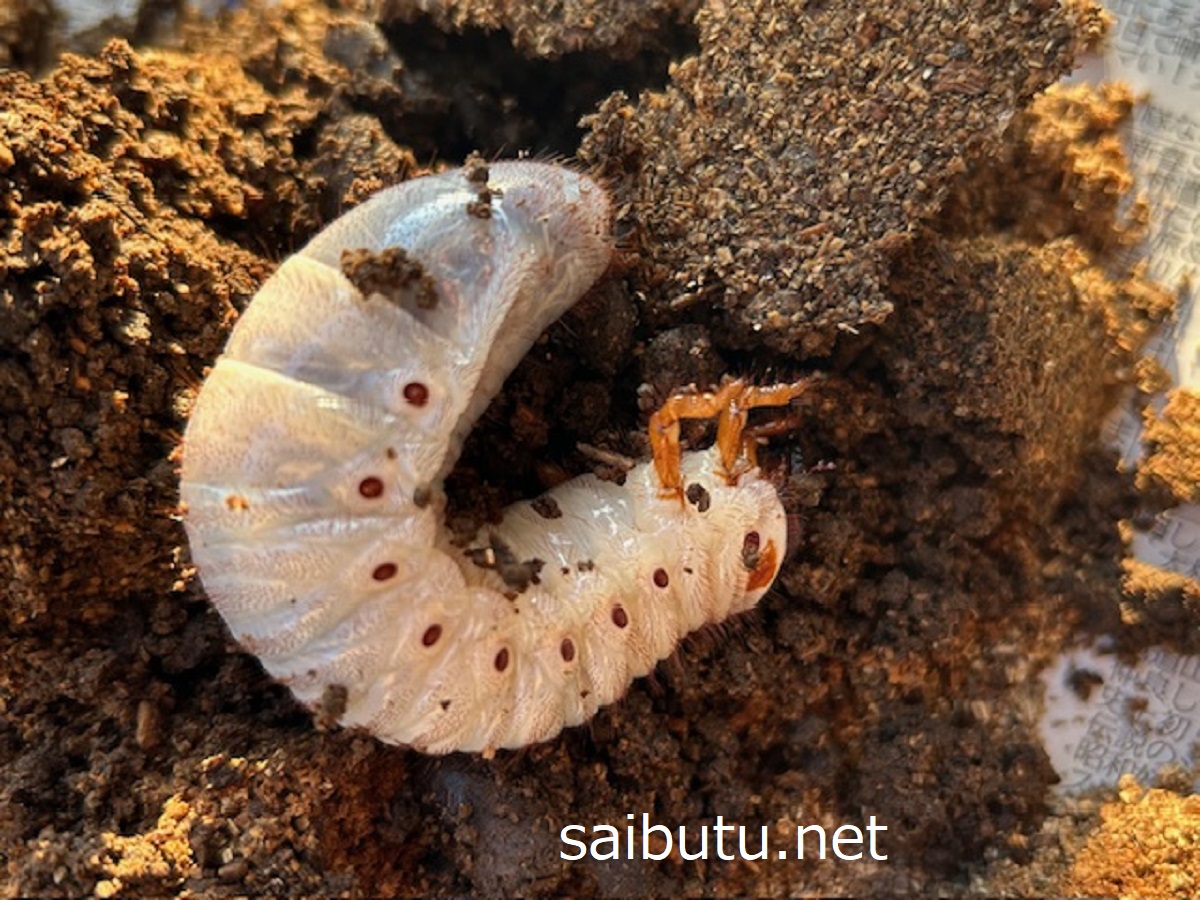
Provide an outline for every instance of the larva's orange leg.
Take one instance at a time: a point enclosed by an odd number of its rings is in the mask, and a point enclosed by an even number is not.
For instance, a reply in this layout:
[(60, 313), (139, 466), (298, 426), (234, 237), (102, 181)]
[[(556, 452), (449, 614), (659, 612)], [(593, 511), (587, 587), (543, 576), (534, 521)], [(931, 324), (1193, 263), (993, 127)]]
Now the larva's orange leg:
[[(771, 425), (747, 429), (749, 410), (759, 407), (781, 407), (802, 394), (811, 385), (812, 379), (802, 379), (796, 382), (759, 387), (737, 382), (742, 388), (719, 413), (717, 443), (727, 481), (732, 485), (744, 473), (757, 466), (758, 437), (780, 433), (785, 429), (772, 429)], [(785, 422), (795, 421), (788, 417)]]
[(790, 413), (772, 419), (766, 422), (747, 427), (743, 434), (743, 442), (742, 455), (750, 463), (751, 467), (757, 466), (757, 452), (758, 446), (762, 439), (791, 433), (799, 429), (804, 424), (804, 418), (800, 414)]
[(748, 428), (748, 417), (750, 409), (768, 406), (784, 406), (807, 389), (812, 379), (805, 379), (792, 383), (759, 387), (748, 384), (744, 379), (730, 379), (714, 392), (680, 392), (672, 395), (650, 419), (650, 438), (655, 468), (665, 497), (683, 498), (684, 492), (680, 468), (681, 451), (679, 441), (681, 420), (717, 417), (717, 446), (726, 480), (733, 485), (743, 473), (757, 466), (757, 442), (759, 437), (772, 433), (768, 426)]
[(680, 468), (681, 450), (679, 441), (681, 420), (709, 418), (723, 413), (743, 391), (746, 385), (743, 381), (736, 379), (723, 384), (716, 392), (678, 392), (670, 396), (659, 410), (650, 417), (649, 434), (655, 468), (664, 497), (676, 497), (682, 502), (684, 493)]

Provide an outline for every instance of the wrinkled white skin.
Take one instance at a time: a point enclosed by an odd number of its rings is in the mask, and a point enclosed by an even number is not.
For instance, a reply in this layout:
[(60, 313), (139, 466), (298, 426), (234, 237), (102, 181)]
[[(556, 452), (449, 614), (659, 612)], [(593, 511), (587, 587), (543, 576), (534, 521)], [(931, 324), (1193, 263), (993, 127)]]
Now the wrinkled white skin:
[[(609, 200), (601, 188), (583, 175), (548, 163), (493, 163), (488, 184), (498, 193), (489, 219), (467, 214), (476, 192), (461, 170), (415, 180), (382, 192), (336, 221), (279, 268), (250, 304), (198, 396), (185, 437), (181, 489), (192, 556), (210, 597), (238, 640), (303, 702), (317, 708), (330, 687), (346, 690), (340, 724), (365, 727), (382, 740), (433, 753), (494, 750), (539, 742), (589, 718), (667, 655), (685, 633), (756, 604), (776, 572), (749, 592), (744, 537), (754, 531), (762, 547), (786, 545), (785, 515), (774, 488), (753, 471), (727, 486), (714, 451), (684, 454), (685, 484), (700, 483), (709, 493), (708, 507), (663, 497), (651, 465), (637, 466), (622, 487), (584, 475), (548, 493), (561, 516), (546, 519), (528, 503), (515, 504), (478, 546), (507, 544), (517, 560), (541, 560), (538, 582), (519, 592), (451, 546), (443, 524), (442, 480), (453, 466), (469, 429), (534, 340), (604, 272), (611, 255)], [(339, 269), (343, 249), (402, 247), (434, 278), (439, 300), (432, 310), (355, 290)], [(414, 381), (429, 389), (424, 407), (406, 401), (403, 388)], [(382, 481), (380, 496), (363, 496), (366, 478)]]

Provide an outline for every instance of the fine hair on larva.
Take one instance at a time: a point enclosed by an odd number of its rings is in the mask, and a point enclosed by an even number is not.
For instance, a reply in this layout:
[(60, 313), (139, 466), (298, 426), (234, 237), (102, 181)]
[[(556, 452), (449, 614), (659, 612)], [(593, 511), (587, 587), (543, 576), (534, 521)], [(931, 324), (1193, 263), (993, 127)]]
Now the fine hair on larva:
[[(655, 459), (632, 468), (621, 486), (584, 474), (531, 501), (516, 503), (466, 548), (454, 544), (444, 524), (444, 483), (472, 426), (534, 340), (605, 272), (612, 254), (610, 198), (591, 178), (555, 163), (497, 162), (418, 178), (382, 191), (338, 219), (279, 267), (249, 304), (200, 390), (184, 438), (180, 492), (192, 557), (208, 595), (240, 644), (326, 723), (365, 728), (381, 740), (435, 754), (458, 750), (490, 753), (540, 742), (588, 719), (671, 653), (683, 635), (753, 606), (773, 583), (787, 542), (785, 513), (777, 492), (741, 445), (745, 408), (786, 403), (796, 386), (758, 389), (734, 381), (715, 393), (679, 395), (651, 422)], [(707, 450), (679, 454), (678, 419), (718, 415), (718, 444)]]

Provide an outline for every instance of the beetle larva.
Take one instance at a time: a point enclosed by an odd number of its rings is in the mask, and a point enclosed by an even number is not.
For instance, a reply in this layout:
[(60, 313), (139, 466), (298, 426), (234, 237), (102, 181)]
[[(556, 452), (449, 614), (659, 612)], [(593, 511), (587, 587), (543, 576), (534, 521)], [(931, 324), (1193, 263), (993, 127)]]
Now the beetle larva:
[[(470, 428), (537, 336), (600, 277), (611, 259), (610, 202), (604, 190), (584, 175), (550, 164), (511, 161), (424, 177), (387, 189), (334, 222), (267, 280), (237, 324), (197, 398), (184, 440), (181, 492), (192, 555), (208, 594), (239, 642), (321, 716), (430, 753), (518, 747), (544, 740), (590, 717), (668, 654), (684, 634), (756, 604), (777, 573), (786, 539), (785, 515), (775, 488), (757, 472), (741, 441), (745, 408), (786, 403), (799, 387), (755, 388), (733, 381), (714, 394), (680, 394), (655, 419), (655, 461), (635, 467), (621, 486), (586, 475), (506, 511), (502, 522), (464, 552), (444, 529), (442, 485)], [(720, 415), (718, 445), (704, 452), (678, 453), (678, 418)]]

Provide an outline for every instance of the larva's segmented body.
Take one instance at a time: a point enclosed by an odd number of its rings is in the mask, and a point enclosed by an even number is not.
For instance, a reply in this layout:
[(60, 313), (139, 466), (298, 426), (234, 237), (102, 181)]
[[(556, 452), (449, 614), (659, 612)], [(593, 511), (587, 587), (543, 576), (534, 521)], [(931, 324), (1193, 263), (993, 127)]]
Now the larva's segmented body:
[(785, 513), (774, 488), (751, 467), (732, 473), (728, 447), (683, 455), (673, 486), (649, 463), (634, 468), (622, 487), (585, 475), (505, 512), (503, 522), (466, 553), (452, 544), (443, 524), (442, 480), (455, 462), (466, 433), (534, 339), (600, 276), (611, 258), (610, 207), (605, 191), (583, 175), (554, 165), (517, 162), (423, 178), (386, 190), (338, 220), (282, 265), (250, 304), (199, 394), (185, 437), (181, 491), (192, 554), (207, 591), (236, 638), (304, 702), (317, 709), (336, 696), (334, 719), (429, 753), (524, 746), (584, 721), (669, 654), (683, 634), (754, 605), (774, 579), (786, 541)]

